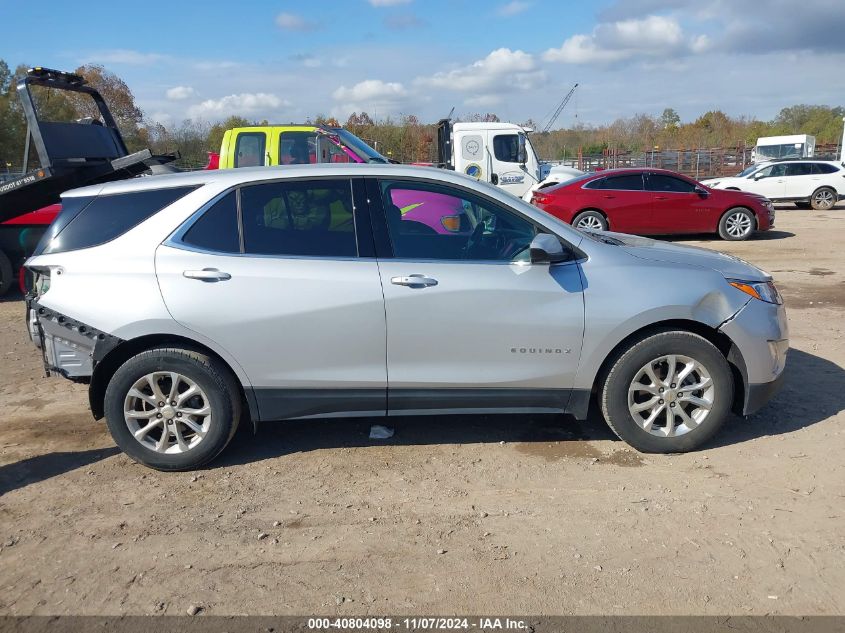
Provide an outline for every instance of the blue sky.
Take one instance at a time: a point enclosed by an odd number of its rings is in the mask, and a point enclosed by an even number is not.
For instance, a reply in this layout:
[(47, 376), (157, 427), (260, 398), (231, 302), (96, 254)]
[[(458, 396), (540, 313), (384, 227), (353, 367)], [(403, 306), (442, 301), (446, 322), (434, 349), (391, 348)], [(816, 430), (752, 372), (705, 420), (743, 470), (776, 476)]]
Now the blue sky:
[(23, 3), (0, 0), (3, 23), (0, 56), (13, 66), (20, 63), (70, 69), (82, 63), (100, 63), (126, 80), (148, 119), (171, 123), (190, 118), (212, 121), (234, 114), (277, 122), (300, 121), (322, 112), (344, 120), (350, 112), (364, 110), (379, 117), (413, 113), (425, 121), (437, 120), (454, 106), (457, 113), (495, 112), (504, 119), (541, 121), (576, 81), (581, 85), (559, 121), (559, 125), (598, 124), (639, 113), (658, 114), (666, 107), (674, 107), (686, 121), (716, 107), (732, 114), (771, 118), (784, 106), (800, 103), (845, 104), (845, 0), (802, 0), (798, 12), (794, 0), (627, 0), (576, 1), (365, 0), (201, 2), (148, 0), (144, 3), (87, 1), (83, 10), (68, 2)]

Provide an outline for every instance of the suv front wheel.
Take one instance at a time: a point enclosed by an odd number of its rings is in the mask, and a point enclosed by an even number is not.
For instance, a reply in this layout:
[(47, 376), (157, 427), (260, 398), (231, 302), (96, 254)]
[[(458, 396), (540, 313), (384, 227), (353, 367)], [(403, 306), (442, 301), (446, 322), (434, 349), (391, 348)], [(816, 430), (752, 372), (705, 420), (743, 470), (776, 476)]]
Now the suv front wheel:
[(132, 459), (157, 470), (170, 471), (196, 468), (212, 460), (224, 449), (234, 435), (241, 414), (241, 404), (238, 387), (228, 368), (215, 359), (195, 351), (176, 348), (156, 348), (141, 353), (129, 359), (115, 372), (106, 389), (105, 410), (108, 427), (115, 442)]
[(620, 438), (642, 452), (668, 453), (691, 451), (713, 437), (729, 414), (734, 392), (733, 376), (725, 357), (714, 345), (701, 336), (685, 331), (668, 331), (649, 336), (633, 345), (618, 358), (610, 370), (599, 394), (603, 414), (609, 426)]

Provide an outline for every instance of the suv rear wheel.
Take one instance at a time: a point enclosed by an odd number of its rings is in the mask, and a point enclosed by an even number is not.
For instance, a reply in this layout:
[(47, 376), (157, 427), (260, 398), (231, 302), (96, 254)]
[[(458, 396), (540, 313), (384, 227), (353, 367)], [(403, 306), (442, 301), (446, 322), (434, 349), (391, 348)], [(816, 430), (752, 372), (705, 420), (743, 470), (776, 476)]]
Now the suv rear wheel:
[(194, 469), (214, 459), (226, 446), (234, 435), (241, 413), (239, 388), (229, 369), (213, 358), (195, 351), (176, 348), (156, 348), (141, 353), (129, 359), (115, 372), (106, 389), (105, 410), (108, 427), (117, 445), (134, 460), (152, 468), (166, 471)]
[(715, 434), (728, 416), (734, 393), (733, 377), (726, 359), (714, 345), (702, 337), (686, 331), (668, 331), (649, 336), (633, 345), (619, 357), (610, 370), (599, 394), (603, 414), (609, 426), (619, 437), (638, 450), (645, 452), (665, 453), (690, 451), (700, 446)]
[(837, 203), (837, 193), (832, 189), (828, 187), (822, 187), (813, 193), (810, 202), (813, 210), (818, 210), (825, 211), (830, 209)]

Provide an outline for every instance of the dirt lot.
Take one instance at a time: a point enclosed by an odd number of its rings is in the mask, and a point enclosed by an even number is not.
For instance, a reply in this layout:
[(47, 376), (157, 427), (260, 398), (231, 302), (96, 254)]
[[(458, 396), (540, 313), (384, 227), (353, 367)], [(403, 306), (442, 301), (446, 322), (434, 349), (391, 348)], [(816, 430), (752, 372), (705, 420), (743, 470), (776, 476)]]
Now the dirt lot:
[(786, 387), (769, 407), (748, 419), (733, 418), (707, 450), (679, 456), (644, 456), (625, 448), (598, 419), (582, 424), (553, 417), (464, 417), (396, 420), (393, 440), (368, 440), (369, 421), (301, 422), (262, 427), (257, 438), (243, 428), (221, 460), (197, 473), (160, 474), (135, 464), (116, 451), (104, 425), (89, 418), (85, 388), (63, 380), (42, 378), (39, 357), (25, 336), (20, 299), (0, 304), (0, 614), (183, 614), (192, 604), (208, 614), (398, 614), (403, 613), (692, 614), (845, 614), (845, 368), (845, 204), (835, 210), (825, 213), (780, 209), (776, 231), (748, 243), (682, 240), (734, 253), (773, 272), (787, 298), (792, 340)]

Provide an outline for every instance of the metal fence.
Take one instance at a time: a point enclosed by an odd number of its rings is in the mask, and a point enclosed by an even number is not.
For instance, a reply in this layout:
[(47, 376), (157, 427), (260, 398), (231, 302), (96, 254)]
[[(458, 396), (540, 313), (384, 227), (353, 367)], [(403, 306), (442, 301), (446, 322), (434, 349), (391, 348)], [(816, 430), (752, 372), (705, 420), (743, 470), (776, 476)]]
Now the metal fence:
[[(622, 151), (613, 149), (605, 150), (599, 155), (584, 155), (580, 150), (576, 157), (559, 161), (549, 161), (554, 165), (564, 165), (586, 171), (615, 168), (648, 167), (672, 170), (697, 179), (701, 178), (734, 175), (752, 163), (752, 147), (739, 146), (735, 148), (719, 148), (675, 149), (671, 150), (657, 149), (649, 151), (635, 152)], [(825, 144), (816, 146), (814, 158), (821, 160), (839, 160), (841, 150), (839, 144)]]

